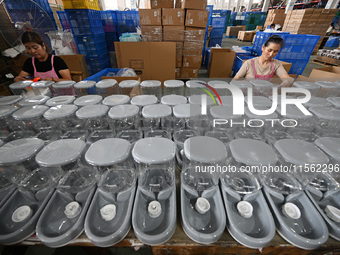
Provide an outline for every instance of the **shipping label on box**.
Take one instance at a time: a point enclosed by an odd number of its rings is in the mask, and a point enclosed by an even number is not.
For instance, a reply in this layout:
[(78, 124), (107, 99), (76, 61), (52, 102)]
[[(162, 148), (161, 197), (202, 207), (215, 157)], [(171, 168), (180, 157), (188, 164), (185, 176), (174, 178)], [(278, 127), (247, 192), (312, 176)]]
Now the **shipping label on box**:
[(139, 9), (139, 11), (140, 25), (143, 26), (147, 25), (148, 26), (161, 26), (162, 24), (162, 18), (161, 9)]
[(144, 8), (148, 9), (167, 8), (174, 8), (174, 1), (172, 0), (147, 0), (145, 4), (147, 6)]
[(209, 16), (209, 11), (193, 10), (187, 10), (186, 13), (186, 17), (185, 26), (195, 27), (199, 27), (206, 28)]
[(181, 4), (182, 9), (193, 9), (202, 10), (206, 10), (207, 6), (207, 0), (182, 0), (182, 6)]
[(183, 9), (179, 9), (163, 8), (162, 11), (162, 21), (164, 26), (184, 26), (184, 22), (185, 12)]
[(186, 27), (184, 33), (184, 41), (204, 41), (205, 35), (205, 29), (196, 28), (190, 27)]
[(199, 68), (201, 67), (202, 55), (190, 56), (185, 56), (184, 54), (183, 58), (183, 62), (182, 67)]
[(186, 42), (185, 40), (183, 50), (183, 55), (198, 55), (202, 54), (203, 48), (203, 41), (199, 42), (198, 41), (192, 42)]
[(185, 79), (197, 78), (198, 76), (199, 69), (193, 68), (183, 68), (182, 66), (181, 71), (180, 78)]
[(163, 40), (166, 41), (184, 41), (184, 26), (163, 26)]
[(141, 26), (142, 36), (143, 41), (152, 42), (158, 41), (162, 41), (162, 26)]

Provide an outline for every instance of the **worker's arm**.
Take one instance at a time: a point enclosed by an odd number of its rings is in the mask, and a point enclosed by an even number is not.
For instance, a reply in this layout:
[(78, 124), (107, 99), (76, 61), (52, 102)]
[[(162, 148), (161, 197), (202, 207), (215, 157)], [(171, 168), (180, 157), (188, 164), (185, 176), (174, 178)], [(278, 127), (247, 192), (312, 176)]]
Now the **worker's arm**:
[(24, 81), (28, 79), (24, 78), (30, 76), (30, 74), (22, 70), (17, 77), (15, 77), (14, 81), (16, 82), (20, 81)]
[(292, 85), (294, 81), (294, 79), (287, 74), (289, 73), (284, 73), (286, 74), (281, 74), (279, 77), (282, 81), (280, 85), (280, 86), (284, 87), (288, 87), (292, 86)]
[(69, 69), (65, 69), (63, 70), (59, 70), (59, 74), (63, 77), (61, 78), (53, 78), (53, 79), (50, 77), (42, 79), (43, 80), (50, 80), (56, 82), (63, 81), (72, 80), (71, 75)]

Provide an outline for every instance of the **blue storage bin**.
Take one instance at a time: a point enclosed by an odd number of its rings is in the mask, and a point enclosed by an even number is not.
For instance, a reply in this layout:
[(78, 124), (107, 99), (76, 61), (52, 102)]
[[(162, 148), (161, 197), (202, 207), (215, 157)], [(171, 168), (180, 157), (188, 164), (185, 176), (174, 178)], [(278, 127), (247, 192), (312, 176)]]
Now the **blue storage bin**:
[(222, 28), (213, 28), (210, 33), (210, 38), (222, 38), (223, 36), (224, 30), (226, 29)]
[(211, 24), (213, 27), (214, 28), (223, 28), (224, 30), (226, 23), (226, 17), (224, 16), (212, 16), (212, 19)]
[(253, 56), (247, 55), (243, 55), (239, 54), (241, 55), (236, 55), (233, 66), (233, 75), (234, 77), (237, 72), (238, 72), (242, 65), (244, 60), (250, 59), (255, 57)]
[(114, 43), (115, 41), (119, 41), (119, 38), (117, 33), (113, 32), (108, 32), (106, 33), (105, 34), (106, 40), (108, 51), (115, 51)]
[(221, 46), (222, 44), (222, 38), (210, 38), (209, 42), (208, 47), (215, 47), (216, 45), (217, 44)]
[(75, 35), (84, 35), (99, 34), (103, 34), (104, 32), (101, 19), (100, 11), (85, 9), (67, 9), (65, 11), (67, 15), (69, 22), (71, 26), (72, 32)]
[(139, 19), (139, 12), (137, 11), (116, 11), (117, 29), (119, 31), (116, 31), (120, 34), (127, 32), (137, 32), (137, 27), (140, 26)]
[(71, 27), (69, 21), (67, 17), (67, 15), (65, 11), (56, 11), (57, 14), (61, 23), (63, 30), (67, 30), (72, 28)]
[(309, 61), (309, 59), (307, 60), (285, 60), (285, 62), (293, 63), (292, 64), (292, 66), (289, 72), (289, 74), (294, 74), (301, 75), (303, 72), (306, 66)]
[(112, 67), (111, 66), (110, 59), (108, 54), (106, 54), (100, 57), (89, 58), (85, 58), (89, 74), (92, 75), (106, 68)]
[(108, 49), (107, 47), (105, 34), (103, 33), (104, 34), (90, 35), (82, 35), (78, 36), (74, 35), (75, 42), (76, 42), (79, 53), (85, 55), (85, 57), (98, 57), (108, 53)]
[(114, 74), (118, 73), (121, 69), (113, 68), (107, 68), (105, 69), (100, 71), (85, 79), (83, 80), (89, 80), (93, 81), (98, 82), (102, 80), (101, 77), (104, 76), (109, 76), (110, 74)]
[(325, 45), (325, 47), (338, 47), (339, 45), (339, 38), (337, 37), (329, 37)]
[(104, 32), (117, 32), (116, 24), (117, 22), (116, 15), (115, 11), (102, 11), (100, 12), (101, 16), (102, 24)]

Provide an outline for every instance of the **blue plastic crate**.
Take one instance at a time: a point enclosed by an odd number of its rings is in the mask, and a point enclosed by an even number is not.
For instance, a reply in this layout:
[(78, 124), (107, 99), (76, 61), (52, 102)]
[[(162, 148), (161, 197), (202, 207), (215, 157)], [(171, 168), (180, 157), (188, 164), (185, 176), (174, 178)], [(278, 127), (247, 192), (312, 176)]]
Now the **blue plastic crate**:
[(248, 60), (249, 59), (254, 58), (254, 56), (244, 55), (239, 54), (241, 55), (236, 55), (233, 66), (233, 75), (234, 77), (237, 72), (238, 72), (242, 65), (244, 60)]
[(329, 37), (325, 45), (325, 47), (338, 47), (339, 45), (339, 38), (337, 37)]
[(109, 59), (109, 54), (106, 54), (100, 57), (89, 58), (85, 58), (89, 74), (92, 75), (106, 68), (107, 68), (111, 67), (110, 58)]
[(208, 47), (215, 47), (216, 45), (217, 44), (221, 46), (222, 44), (222, 39), (224, 38), (210, 38), (209, 42)]
[(104, 33), (102, 34), (95, 35), (75, 36), (74, 34), (74, 38), (76, 42), (79, 53), (85, 55), (85, 57), (99, 57), (103, 55), (108, 53), (108, 49), (107, 47), (105, 34)]
[(210, 38), (222, 38), (224, 33), (224, 30), (226, 29), (222, 28), (213, 28), (210, 33)]
[(67, 15), (65, 11), (56, 11), (56, 12), (58, 16), (63, 29), (63, 30), (67, 30), (71, 29), (71, 27), (69, 21), (67, 17)]
[(71, 26), (72, 32), (75, 35), (82, 35), (99, 34), (103, 34), (104, 32), (101, 19), (100, 11), (85, 9), (84, 10), (78, 9), (67, 9), (65, 11), (67, 15), (69, 22)]
[(102, 80), (101, 77), (104, 76), (108, 76), (108, 74), (114, 74), (118, 73), (121, 69), (113, 68), (107, 68), (105, 69), (100, 71), (85, 79), (83, 80), (89, 80), (98, 82)]
[(108, 51), (115, 51), (114, 43), (115, 41), (119, 41), (119, 38), (117, 33), (113, 32), (107, 32), (106, 34), (105, 32), (106, 41), (108, 49)]
[(116, 14), (115, 11), (102, 11), (100, 12), (101, 16), (102, 24), (104, 31), (105, 32), (117, 32), (116, 24), (117, 22), (116, 18)]
[(205, 61), (204, 59), (205, 68), (208, 69), (210, 56), (210, 48), (207, 48), (205, 52)]
[(292, 64), (292, 66), (289, 72), (289, 74), (294, 74), (301, 75), (303, 72), (306, 66), (309, 61), (310, 60), (285, 60), (285, 62), (293, 63)]
[(274, 33), (260, 32), (256, 32), (256, 33), (253, 45), (253, 49), (254, 55), (261, 55), (262, 53), (262, 47), (269, 37), (275, 34), (280, 36), (284, 39), (285, 35), (289, 34), (288, 32)]
[(226, 23), (226, 16), (212, 16), (212, 19), (211, 24), (213, 27), (214, 28), (223, 28), (224, 30)]

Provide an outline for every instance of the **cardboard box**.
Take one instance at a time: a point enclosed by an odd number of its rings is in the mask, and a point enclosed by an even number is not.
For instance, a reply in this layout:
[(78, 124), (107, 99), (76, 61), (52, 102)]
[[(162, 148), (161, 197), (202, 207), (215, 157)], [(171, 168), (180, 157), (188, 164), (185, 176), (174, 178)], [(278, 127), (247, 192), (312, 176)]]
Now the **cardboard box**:
[(163, 38), (162, 26), (141, 26), (142, 37), (143, 41), (150, 42), (160, 42), (164, 39)]
[(234, 61), (236, 54), (233, 50), (225, 48), (211, 48), (210, 55), (208, 70), (209, 78), (228, 78), (230, 77), (233, 66)]
[(209, 16), (209, 11), (197, 10), (187, 10), (186, 13), (186, 17), (185, 26), (195, 27), (199, 27), (206, 28)]
[(318, 79), (326, 78), (330, 79), (332, 78), (336, 78), (336, 79), (340, 78), (340, 67), (332, 66), (325, 66), (327, 67), (318, 68), (314, 68), (310, 74), (309, 78), (320, 78)]
[(162, 9), (139, 9), (139, 13), (140, 25), (143, 26), (161, 26), (162, 24)]
[(181, 8), (184, 9), (193, 9), (202, 10), (206, 10), (207, 4), (207, 0), (183, 0), (182, 3)]
[(198, 68), (198, 70), (201, 66), (202, 59), (202, 55), (195, 55), (185, 56), (184, 54), (183, 58), (183, 62), (182, 67)]
[(252, 41), (254, 36), (257, 33), (254, 31), (239, 31), (238, 36), (238, 40), (245, 41)]
[(176, 79), (180, 79), (181, 77), (181, 68), (179, 67), (180, 68), (176, 68), (175, 71), (175, 75)]
[(187, 42), (185, 41), (183, 45), (183, 55), (198, 55), (202, 54), (203, 48), (203, 41), (199, 42), (200, 41)]
[(167, 8), (174, 8), (174, 1), (172, 0), (146, 0), (145, 4), (145, 8), (148, 9)]
[(163, 26), (163, 40), (166, 41), (184, 41), (184, 26)]
[(198, 76), (199, 69), (193, 68), (183, 68), (182, 66), (180, 74), (180, 78), (185, 79), (197, 78)]
[(182, 55), (176, 55), (176, 68), (181, 67), (182, 67), (182, 57), (183, 59)]
[(245, 31), (245, 26), (228, 26), (226, 31), (226, 35), (229, 36), (236, 36), (237, 38), (239, 31)]
[(183, 54), (183, 42), (176, 42), (176, 56), (182, 56)]
[(162, 11), (162, 22), (164, 26), (184, 26), (185, 12), (183, 9), (179, 9), (163, 8)]
[(125, 68), (125, 67), (134, 69), (138, 76), (140, 76), (142, 80), (158, 80), (162, 81), (162, 82), (166, 80), (175, 79), (176, 50), (176, 42), (115, 42), (116, 55), (117, 55), (118, 68)]
[(181, 4), (181, 0), (175, 0), (175, 8), (181, 8), (182, 2)]
[(261, 30), (265, 28), (262, 26), (256, 26), (256, 30)]
[(85, 56), (83, 55), (60, 55), (59, 57), (63, 59), (67, 65), (70, 71), (72, 80), (76, 81), (80, 81), (88, 77), (89, 77), (89, 75), (86, 63)]
[(184, 37), (184, 41), (204, 41), (205, 35), (205, 29), (190, 27), (185, 27)]

